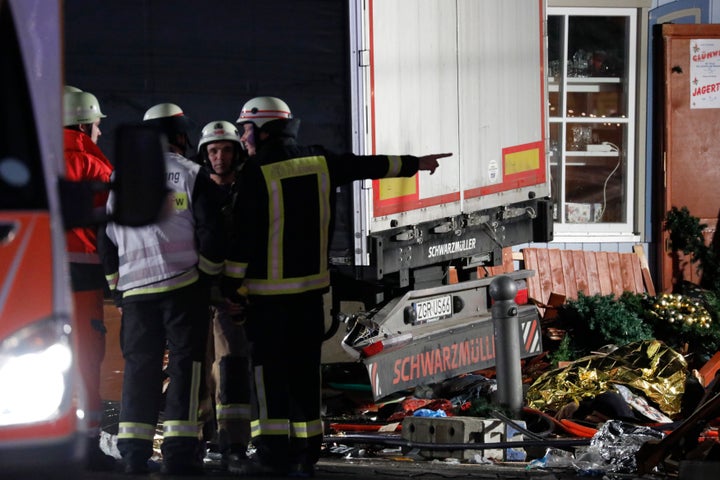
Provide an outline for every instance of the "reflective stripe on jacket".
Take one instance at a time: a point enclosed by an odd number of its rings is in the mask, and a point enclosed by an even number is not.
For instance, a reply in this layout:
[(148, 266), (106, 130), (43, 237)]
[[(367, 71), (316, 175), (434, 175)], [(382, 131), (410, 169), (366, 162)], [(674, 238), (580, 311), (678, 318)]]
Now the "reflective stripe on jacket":
[(415, 175), (418, 168), (418, 157), (404, 156), (334, 154), (319, 146), (300, 146), (295, 143), (296, 124), (291, 120), (284, 123), (286, 129), (273, 137), (259, 149), (257, 155), (246, 162), (240, 181), (239, 196), (236, 204), (232, 235), (225, 264), (225, 294), (231, 297), (240, 285), (246, 286), (249, 294), (265, 296), (295, 294), (325, 290), (329, 286), (328, 251), (335, 204), (335, 191), (338, 186), (357, 180)]
[[(111, 223), (106, 228), (107, 237), (116, 248), (115, 254), (104, 260), (106, 273), (111, 289), (115, 288), (123, 292), (123, 296), (158, 293), (183, 287), (197, 281), (200, 271), (209, 275), (218, 275), (223, 269), (224, 245), (219, 200), (219, 190), (206, 173), (200, 174), (200, 166), (175, 153), (169, 152), (165, 154), (167, 180), (166, 184), (171, 196), (172, 211), (158, 223), (141, 227), (126, 227)], [(113, 199), (111, 194), (108, 204), (111, 211)], [(197, 189), (202, 190), (202, 195), (198, 194)], [(209, 202), (206, 197), (214, 197)]]

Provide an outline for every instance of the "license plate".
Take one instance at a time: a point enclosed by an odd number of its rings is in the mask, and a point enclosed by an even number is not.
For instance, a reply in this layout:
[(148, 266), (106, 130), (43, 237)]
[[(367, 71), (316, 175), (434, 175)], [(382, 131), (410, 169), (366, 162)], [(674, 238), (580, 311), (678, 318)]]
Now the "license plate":
[(424, 301), (413, 303), (413, 305), (415, 312), (415, 323), (420, 323), (432, 321), (452, 316), (452, 299), (451, 295), (447, 295), (440, 297), (432, 298)]

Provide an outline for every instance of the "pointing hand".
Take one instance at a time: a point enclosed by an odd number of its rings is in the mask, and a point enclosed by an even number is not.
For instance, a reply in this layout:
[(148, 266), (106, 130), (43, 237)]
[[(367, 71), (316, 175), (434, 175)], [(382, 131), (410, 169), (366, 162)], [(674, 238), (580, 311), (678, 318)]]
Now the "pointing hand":
[(427, 155), (419, 157), (418, 170), (422, 170), (429, 171), (431, 175), (433, 174), (436, 169), (439, 165), (437, 160), (441, 158), (452, 156), (452, 153), (443, 153), (441, 154), (435, 154)]

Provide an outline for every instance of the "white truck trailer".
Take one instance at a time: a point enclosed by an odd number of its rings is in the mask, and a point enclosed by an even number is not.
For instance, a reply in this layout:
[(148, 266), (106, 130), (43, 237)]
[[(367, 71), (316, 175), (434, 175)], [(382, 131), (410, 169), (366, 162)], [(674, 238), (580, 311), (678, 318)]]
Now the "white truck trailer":
[[(503, 247), (553, 240), (547, 149), (547, 91), (545, 69), (545, 2), (541, 0), (358, 0), (350, 7), (354, 150), (360, 154), (453, 152), (432, 176), (423, 171), (413, 178), (359, 182), (339, 193), (338, 213), (330, 261), (333, 267), (331, 312), (337, 324), (346, 323), (326, 345), (325, 362), (360, 361), (366, 367), (375, 400), (403, 390), (494, 365), (496, 348), (487, 289), (493, 278), (476, 278), (477, 267), (500, 264)], [(539, 354), (542, 347), (536, 307), (520, 307), (522, 357)], [(531, 272), (522, 271), (512, 274), (520, 287)], [(457, 273), (459, 283), (449, 283), (452, 269)], [(333, 349), (339, 336), (343, 349)]]

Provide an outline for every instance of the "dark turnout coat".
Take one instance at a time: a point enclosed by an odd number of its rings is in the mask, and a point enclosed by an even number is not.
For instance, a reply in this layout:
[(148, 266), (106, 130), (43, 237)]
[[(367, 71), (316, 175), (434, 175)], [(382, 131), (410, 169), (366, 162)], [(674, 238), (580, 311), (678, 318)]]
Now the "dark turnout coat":
[(335, 191), (338, 186), (357, 180), (412, 176), (418, 171), (418, 157), (410, 156), (335, 154), (320, 146), (300, 146), (296, 141), (299, 120), (274, 120), (272, 138), (260, 146), (256, 156), (248, 160), (244, 169), (234, 216), (233, 228), (225, 268), (225, 294), (232, 299), (238, 286), (244, 285), (249, 295), (259, 296), (291, 295), (315, 291), (322, 292), (329, 286), (328, 249), (335, 204)]

